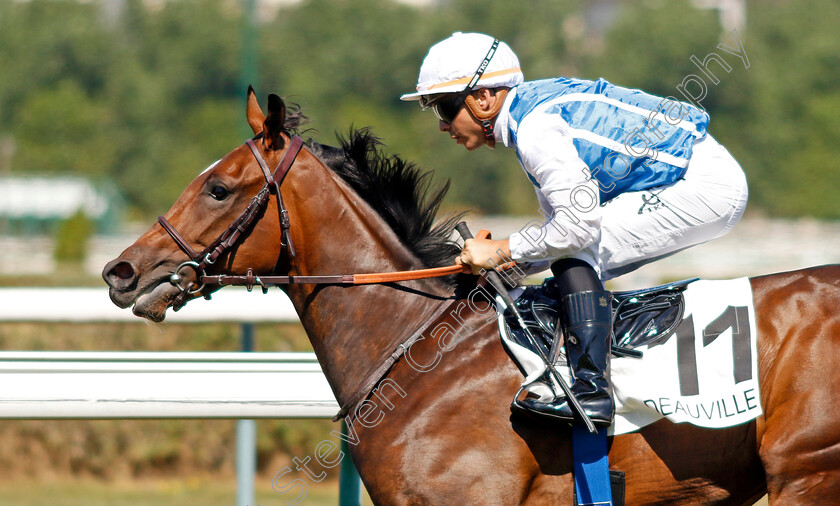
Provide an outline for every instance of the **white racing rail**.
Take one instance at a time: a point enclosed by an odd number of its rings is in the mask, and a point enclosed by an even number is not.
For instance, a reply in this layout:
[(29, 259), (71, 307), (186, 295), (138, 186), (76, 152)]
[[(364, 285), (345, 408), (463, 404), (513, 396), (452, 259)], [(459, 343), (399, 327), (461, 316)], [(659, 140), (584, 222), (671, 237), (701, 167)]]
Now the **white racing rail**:
[[(0, 351), (0, 383), (7, 386), (0, 390), (0, 418), (271, 418), (332, 417), (339, 408), (313, 353), (135, 352), (114, 352)], [(0, 322), (44, 322), (61, 323), (144, 322), (128, 309), (119, 309), (108, 299), (107, 288), (0, 288)], [(229, 288), (216, 294), (211, 301), (195, 300), (177, 313), (171, 311), (161, 328), (170, 323), (237, 322), (247, 325), (256, 322), (297, 322), (298, 318), (288, 298), (278, 290), (267, 295)]]
[[(110, 301), (107, 288), (103, 284), (103, 288), (0, 288), (0, 322), (42, 322), (97, 323), (115, 322), (142, 323), (142, 319), (134, 315), (130, 309), (120, 309)], [(262, 294), (258, 288), (250, 294), (243, 288), (228, 287), (213, 294), (211, 300), (196, 300), (189, 303), (179, 312), (168, 311), (165, 323), (262, 322), (299, 322), (298, 317), (290, 301), (280, 290), (272, 290), (267, 294)]]
[(5, 385), (0, 391), (0, 419), (70, 418), (74, 419), (189, 418), (331, 418), (339, 408), (313, 353), (124, 352), (0, 352), (0, 384)]
[[(0, 419), (63, 419), (224, 418), (237, 419), (237, 505), (254, 504), (255, 454), (256, 430), (253, 418), (332, 418), (339, 407), (313, 353), (217, 352), (34, 351), (0, 351)], [(0, 324), (19, 322), (57, 323), (144, 323), (128, 309), (118, 309), (109, 299), (105, 286), (98, 288), (0, 288)], [(177, 313), (169, 312), (161, 328), (171, 324), (233, 322), (242, 324), (242, 348), (250, 350), (254, 323), (290, 323), (300, 321), (288, 298), (278, 290), (266, 294), (229, 287), (216, 293), (210, 301), (193, 301)], [(361, 484), (349, 458), (341, 463), (341, 504), (360, 504)]]

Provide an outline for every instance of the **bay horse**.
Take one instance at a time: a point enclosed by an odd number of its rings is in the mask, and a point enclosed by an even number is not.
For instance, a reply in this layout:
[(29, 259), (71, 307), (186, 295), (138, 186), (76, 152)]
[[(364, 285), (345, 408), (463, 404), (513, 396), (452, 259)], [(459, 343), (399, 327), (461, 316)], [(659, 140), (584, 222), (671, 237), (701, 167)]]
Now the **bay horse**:
[[(297, 276), (413, 270), (452, 264), (459, 249), (450, 239), (455, 220), (434, 221), (446, 188), (431, 188), (427, 177), (409, 163), (382, 154), (368, 131), (355, 132), (339, 149), (309, 141), (291, 161), (281, 161), (294, 144), (296, 119), (277, 95), (269, 95), (266, 117), (249, 88), (246, 117), (254, 133), (249, 146), (239, 146), (192, 181), (164, 217), (103, 269), (113, 303), (152, 321), (163, 321), (167, 309), (219, 288), (199, 283), (199, 272), (239, 274), (258, 285), (256, 273)], [(473, 304), (475, 310), (441, 316), (459, 335), (420, 337), (406, 355), (383, 369), (378, 389), (353, 413), (351, 456), (373, 501), (378, 504), (571, 504), (573, 500), (571, 430), (563, 426), (548, 426), (511, 414), (510, 403), (523, 378), (503, 349), (489, 305)], [(840, 503), (840, 403), (832, 401), (840, 387), (836, 355), (840, 349), (840, 266), (826, 266), (751, 278), (758, 330), (759, 374), (763, 415), (752, 422), (729, 428), (712, 430), (662, 420), (633, 433), (609, 438), (610, 467), (626, 473), (626, 504), (752, 504), (767, 492), (773, 504), (825, 504)], [(411, 334), (427, 323), (443, 304), (466, 299), (477, 278), (468, 274), (442, 278), (360, 285), (329, 283), (288, 284), (284, 289), (294, 305), (336, 398), (343, 407), (358, 393), (361, 384)], [(253, 221), (226, 229), (250, 200), (270, 189)], [(219, 255), (197, 268), (189, 252), (209, 246)], [(287, 164), (287, 172), (267, 183), (272, 173), (258, 161), (262, 157), (269, 167)], [(221, 250), (214, 239), (227, 231), (237, 237)]]

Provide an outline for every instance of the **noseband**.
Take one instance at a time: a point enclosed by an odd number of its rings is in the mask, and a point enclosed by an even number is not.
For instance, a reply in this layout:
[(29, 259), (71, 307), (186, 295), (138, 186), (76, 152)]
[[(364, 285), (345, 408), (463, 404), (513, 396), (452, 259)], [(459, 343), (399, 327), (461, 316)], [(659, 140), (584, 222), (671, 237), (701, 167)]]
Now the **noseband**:
[[(175, 309), (181, 307), (189, 296), (199, 293), (205, 286), (206, 275), (204, 270), (216, 262), (223, 255), (236, 246), (259, 218), (266, 208), (271, 194), (276, 195), (281, 229), (281, 246), (286, 248), (291, 257), (295, 257), (295, 249), (289, 232), (290, 226), (289, 216), (280, 192), (280, 186), (295, 160), (303, 145), (302, 138), (293, 135), (288, 148), (272, 173), (255, 143), (250, 139), (245, 142), (256, 159), (267, 181), (242, 212), (224, 232), (198, 254), (164, 216), (159, 216), (158, 222), (190, 259), (180, 265), (170, 277), (170, 283), (178, 288), (181, 292), (172, 304)], [(185, 287), (180, 284), (183, 280), (182, 271), (188, 268), (196, 273), (198, 283), (192, 282)]]

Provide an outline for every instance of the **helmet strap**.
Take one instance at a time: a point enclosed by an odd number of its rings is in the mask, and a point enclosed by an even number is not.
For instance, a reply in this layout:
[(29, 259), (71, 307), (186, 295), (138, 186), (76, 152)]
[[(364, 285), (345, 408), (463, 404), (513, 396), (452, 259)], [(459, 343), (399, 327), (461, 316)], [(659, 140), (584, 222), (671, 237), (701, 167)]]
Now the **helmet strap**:
[(471, 94), (467, 96), (465, 102), (471, 114), (481, 123), (486, 140), (494, 140), (494, 127), (495, 119), (503, 106), (508, 90), (503, 88), (495, 91), (495, 102), (493, 107), (486, 111), (482, 109), (473, 95)]

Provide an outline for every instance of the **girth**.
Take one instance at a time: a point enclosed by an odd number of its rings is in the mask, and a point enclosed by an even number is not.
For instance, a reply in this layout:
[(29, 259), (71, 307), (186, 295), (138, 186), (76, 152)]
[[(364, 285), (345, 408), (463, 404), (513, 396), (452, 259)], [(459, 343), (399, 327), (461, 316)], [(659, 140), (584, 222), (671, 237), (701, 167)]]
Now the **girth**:
[(447, 303), (442, 303), (426, 320), (420, 327), (399, 344), (385, 361), (365, 376), (357, 389), (349, 397), (347, 401), (343, 402), (338, 413), (333, 418), (334, 422), (351, 415), (355, 410), (356, 406), (367, 398), (379, 382), (383, 379), (393, 366), (438, 318), (451, 308), (458, 299), (453, 298)]

